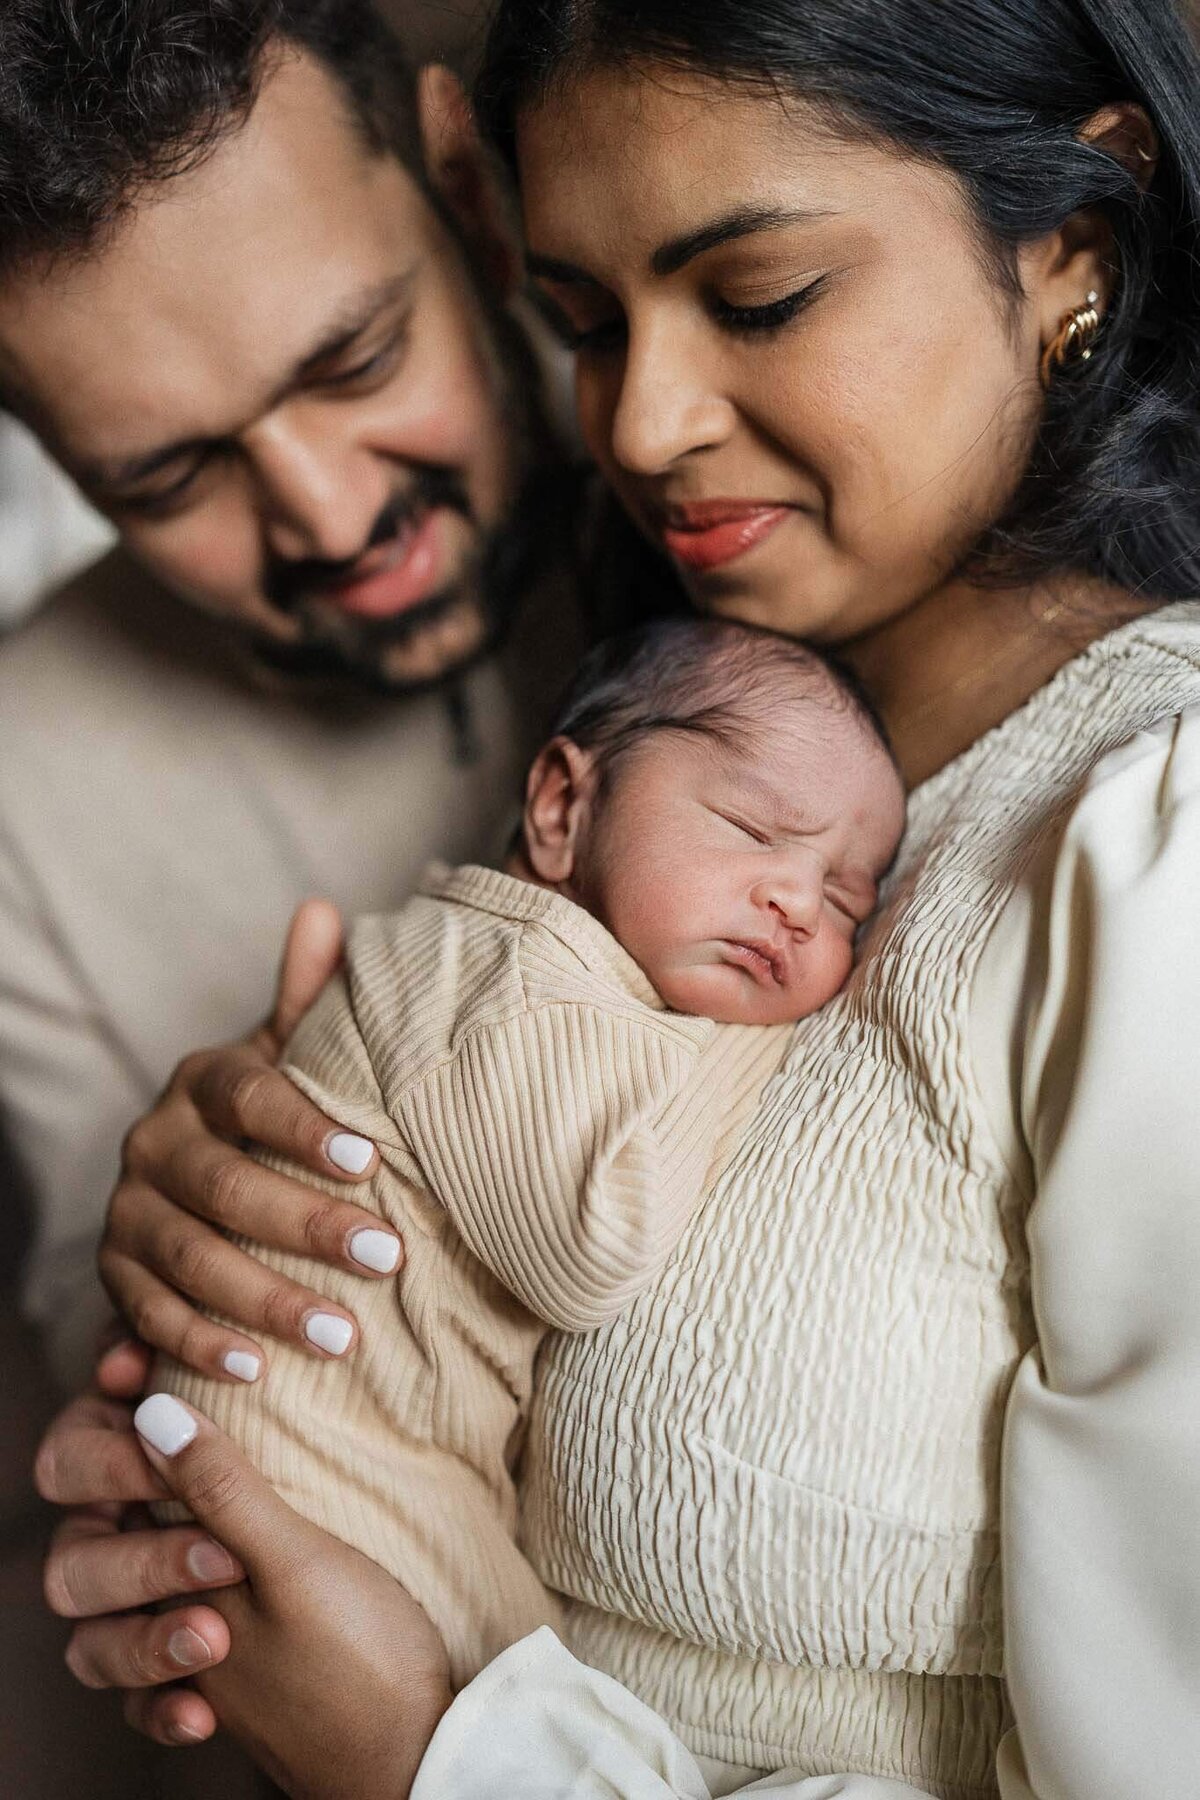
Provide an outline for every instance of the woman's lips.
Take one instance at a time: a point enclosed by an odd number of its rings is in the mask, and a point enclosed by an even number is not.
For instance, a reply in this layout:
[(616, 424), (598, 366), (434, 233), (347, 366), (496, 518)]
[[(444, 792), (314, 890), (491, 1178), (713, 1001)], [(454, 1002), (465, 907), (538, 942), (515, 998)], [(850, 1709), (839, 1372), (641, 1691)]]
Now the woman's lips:
[(442, 562), (439, 519), (443, 510), (436, 507), (414, 523), (403, 528), (394, 540), (366, 554), (353, 576), (321, 590), (319, 598), (343, 613), (366, 619), (381, 619), (399, 614), (423, 602), (438, 587)]
[(708, 570), (730, 562), (757, 546), (783, 522), (791, 508), (777, 504), (730, 501), (714, 501), (670, 508), (662, 515), (661, 535), (668, 552), (679, 562), (695, 570)]

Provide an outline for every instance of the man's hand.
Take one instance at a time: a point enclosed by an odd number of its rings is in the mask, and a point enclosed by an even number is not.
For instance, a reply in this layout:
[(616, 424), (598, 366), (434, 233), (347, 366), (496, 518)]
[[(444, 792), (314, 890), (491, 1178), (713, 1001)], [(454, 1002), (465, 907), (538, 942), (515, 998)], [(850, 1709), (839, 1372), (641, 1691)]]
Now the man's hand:
[(338, 1128), (275, 1068), (283, 1043), (341, 961), (343, 937), (340, 915), (329, 902), (310, 901), (299, 909), (289, 930), (273, 1017), (250, 1038), (237, 1044), (197, 1053), (181, 1062), (155, 1108), (128, 1134), (99, 1257), (100, 1273), (111, 1298), (142, 1340), (217, 1380), (254, 1380), (267, 1362), (260, 1342), (199, 1313), (194, 1301), (253, 1331), (294, 1342), (315, 1356), (325, 1353), (304, 1330), (317, 1313), (345, 1321), (353, 1344), (356, 1324), (342, 1307), (264, 1267), (225, 1236), (229, 1231), (369, 1277), (393, 1273), (403, 1248), (375, 1215), (263, 1167), (242, 1150), (247, 1141), (281, 1152), (323, 1177), (349, 1182), (366, 1179), (378, 1164), (373, 1145)]

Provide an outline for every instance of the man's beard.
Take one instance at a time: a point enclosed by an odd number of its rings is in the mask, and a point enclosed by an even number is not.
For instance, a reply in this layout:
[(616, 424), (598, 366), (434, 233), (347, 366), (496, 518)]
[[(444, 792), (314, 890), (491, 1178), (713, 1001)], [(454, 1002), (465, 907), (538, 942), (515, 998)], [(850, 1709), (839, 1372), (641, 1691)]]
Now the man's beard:
[[(404, 649), (456, 613), (466, 613), (472, 621), (477, 655), (491, 645), (503, 626), (510, 597), (499, 593), (490, 568), (493, 558), (490, 539), (503, 537), (509, 522), (485, 537), (480, 529), (463, 482), (456, 471), (434, 465), (418, 465), (411, 470), (403, 493), (394, 494), (379, 514), (365, 543), (355, 556), (341, 561), (277, 561), (268, 571), (264, 589), (273, 607), (297, 621), (303, 635), (292, 645), (261, 639), (256, 645), (257, 660), (275, 671), (316, 682), (349, 680), (357, 687), (389, 692), (407, 692), (442, 679), (450, 671), (440, 668), (414, 677), (389, 672), (393, 664), (404, 670)], [(434, 509), (453, 509), (467, 521), (480, 548), (448, 585), (389, 618), (363, 618), (340, 611), (331, 593), (348, 578), (367, 553), (418, 529)]]
[[(264, 590), (274, 606), (299, 622), (303, 636), (291, 645), (261, 638), (253, 648), (261, 666), (313, 685), (344, 684), (379, 693), (410, 694), (447, 683), (498, 646), (525, 589), (562, 548), (563, 480), (573, 485), (579, 478), (552, 453), (552, 435), (543, 412), (540, 372), (528, 341), (511, 317), (481, 289), (491, 350), (501, 389), (501, 412), (513, 434), (512, 451), (516, 496), (503, 518), (486, 531), (476, 515), (460, 471), (437, 464), (408, 464), (406, 486), (384, 506), (361, 550), (345, 561), (278, 561), (268, 571)], [(475, 549), (451, 583), (392, 617), (373, 619), (349, 615), (321, 597), (347, 578), (366, 553), (415, 528), (439, 507), (457, 512), (470, 526)], [(466, 647), (435, 659), (417, 654), (420, 641), (440, 633), (445, 641), (466, 641)], [(413, 646), (413, 670), (405, 669), (407, 646)]]

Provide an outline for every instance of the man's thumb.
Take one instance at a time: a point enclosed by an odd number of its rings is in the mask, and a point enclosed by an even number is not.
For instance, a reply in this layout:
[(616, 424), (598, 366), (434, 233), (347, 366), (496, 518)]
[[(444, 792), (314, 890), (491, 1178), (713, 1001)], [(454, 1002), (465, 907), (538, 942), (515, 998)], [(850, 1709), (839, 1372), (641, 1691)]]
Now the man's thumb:
[(344, 947), (344, 928), (340, 912), (333, 902), (325, 899), (310, 899), (300, 905), (290, 923), (278, 979), (275, 1004), (270, 1029), (281, 1047), (341, 963)]

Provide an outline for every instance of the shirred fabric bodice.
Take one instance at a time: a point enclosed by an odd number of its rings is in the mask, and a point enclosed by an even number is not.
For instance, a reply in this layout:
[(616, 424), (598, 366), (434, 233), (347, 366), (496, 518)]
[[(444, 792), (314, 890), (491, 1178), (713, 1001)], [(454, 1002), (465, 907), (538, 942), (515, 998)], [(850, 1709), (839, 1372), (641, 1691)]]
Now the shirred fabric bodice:
[[(972, 1044), (973, 979), (991, 933), (1022, 872), (1068, 814), (1088, 773), (1105, 753), (1161, 718), (1200, 701), (1200, 605), (1185, 603), (1155, 613), (1090, 646), (1021, 709), (912, 795), (904, 849), (850, 985), (834, 1003), (797, 1027), (790, 1051), (729, 1167), (655, 1285), (602, 1333), (545, 1345), (523, 1476), (524, 1536), (542, 1578), (571, 1598), (570, 1647), (660, 1711), (695, 1752), (750, 1766), (889, 1775), (951, 1800), (995, 1793), (995, 1748), (1006, 1725), (998, 1523), (1000, 1446), (1005, 1402), (1019, 1361), (1034, 1339), (1024, 1223), (1031, 1198), (1019, 1159), (1010, 1168), (990, 1121), (1013, 1111), (1008, 1091), (983, 1092)], [(1025, 970), (1012, 968), (1012, 1015)]]

